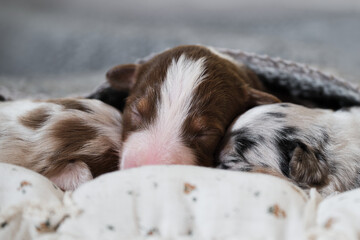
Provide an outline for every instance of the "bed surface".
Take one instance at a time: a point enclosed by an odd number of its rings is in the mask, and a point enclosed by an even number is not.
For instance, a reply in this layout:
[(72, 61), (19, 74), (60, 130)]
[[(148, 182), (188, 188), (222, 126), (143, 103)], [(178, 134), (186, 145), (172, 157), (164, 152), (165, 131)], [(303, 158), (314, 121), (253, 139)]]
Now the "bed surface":
[(34, 172), (17, 166), (0, 163), (0, 173), (7, 181), (0, 181), (0, 239), (165, 239), (183, 240), (188, 239), (279, 239), (357, 239), (360, 233), (360, 211), (353, 211), (360, 208), (360, 189), (328, 197), (324, 199), (313, 189), (308, 194), (287, 181), (269, 175), (236, 172), (192, 166), (152, 166), (109, 173), (85, 184), (73, 192), (63, 192), (44, 177)]

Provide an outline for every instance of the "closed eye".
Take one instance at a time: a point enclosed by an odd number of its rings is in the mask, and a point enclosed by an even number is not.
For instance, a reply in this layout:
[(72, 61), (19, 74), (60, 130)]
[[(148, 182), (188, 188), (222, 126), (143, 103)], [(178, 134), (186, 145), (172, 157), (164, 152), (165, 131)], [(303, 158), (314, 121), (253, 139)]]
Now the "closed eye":
[(211, 130), (206, 130), (198, 131), (195, 136), (195, 140), (197, 143), (198, 144), (203, 146), (209, 149), (215, 149), (222, 136), (221, 131), (217, 129), (209, 129)]
[(222, 135), (222, 131), (218, 129), (205, 129), (201, 130), (196, 133), (196, 137), (198, 138), (207, 137), (221, 137)]

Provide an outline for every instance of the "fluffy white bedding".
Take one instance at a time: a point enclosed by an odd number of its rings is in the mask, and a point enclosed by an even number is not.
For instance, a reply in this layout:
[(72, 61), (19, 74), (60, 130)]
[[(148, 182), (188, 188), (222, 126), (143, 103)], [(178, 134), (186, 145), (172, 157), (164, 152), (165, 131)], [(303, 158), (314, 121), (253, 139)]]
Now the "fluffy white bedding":
[(64, 193), (43, 176), (29, 170), (12, 165), (0, 163), (0, 239), (42, 239), (127, 239), (195, 240), (270, 239), (358, 239), (360, 235), (360, 189), (332, 196), (322, 200), (315, 190), (311, 190), (310, 197), (303, 191), (286, 181), (268, 175), (244, 173), (190, 166), (151, 166), (106, 174), (83, 185), (75, 191)]

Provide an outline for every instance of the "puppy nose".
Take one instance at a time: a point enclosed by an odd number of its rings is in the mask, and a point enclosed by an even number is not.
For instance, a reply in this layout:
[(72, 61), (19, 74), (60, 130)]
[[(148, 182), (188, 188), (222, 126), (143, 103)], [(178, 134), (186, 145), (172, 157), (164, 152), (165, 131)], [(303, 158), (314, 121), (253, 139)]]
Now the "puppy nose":
[(161, 153), (152, 151), (153, 152), (137, 152), (136, 154), (132, 154), (126, 155), (123, 157), (122, 162), (121, 169), (127, 169), (148, 165), (163, 165), (170, 164), (171, 160), (175, 156), (162, 156)]

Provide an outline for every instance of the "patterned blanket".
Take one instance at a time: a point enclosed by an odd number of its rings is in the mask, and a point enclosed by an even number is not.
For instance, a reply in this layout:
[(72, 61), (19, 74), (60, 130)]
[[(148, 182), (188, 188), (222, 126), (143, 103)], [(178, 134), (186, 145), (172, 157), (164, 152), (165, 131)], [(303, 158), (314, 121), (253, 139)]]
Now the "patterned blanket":
[(358, 239), (360, 235), (360, 189), (328, 197), (324, 199), (313, 189), (308, 194), (290, 183), (279, 178), (261, 174), (244, 173), (190, 166), (153, 166), (109, 173), (83, 185), (73, 192), (62, 192), (46, 178), (34, 172), (14, 165), (0, 164), (0, 176), (4, 179), (0, 183), (0, 239), (70, 239), (95, 239), (124, 239), (195, 240), (270, 239)]

